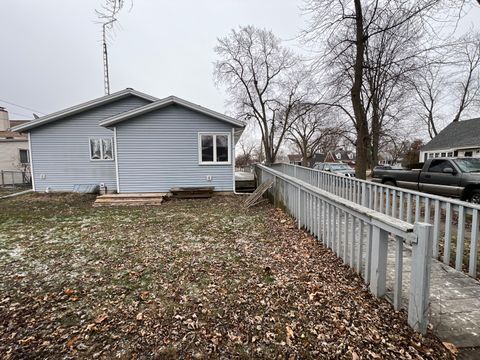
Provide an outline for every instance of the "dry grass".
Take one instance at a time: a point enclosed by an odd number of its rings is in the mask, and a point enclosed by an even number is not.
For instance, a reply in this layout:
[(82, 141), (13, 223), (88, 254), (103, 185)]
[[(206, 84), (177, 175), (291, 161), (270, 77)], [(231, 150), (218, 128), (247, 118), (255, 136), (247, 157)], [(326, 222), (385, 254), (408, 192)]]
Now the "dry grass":
[(436, 337), (416, 335), (406, 324), (405, 313), (394, 311), (389, 303), (371, 297), (359, 278), (309, 235), (296, 229), (294, 223), (282, 212), (266, 204), (244, 211), (236, 197), (218, 197), (207, 200), (170, 201), (159, 207), (92, 208), (93, 197), (69, 194), (63, 195), (31, 194), (0, 202), (0, 353), (5, 358), (324, 358), (451, 358), (449, 354)]

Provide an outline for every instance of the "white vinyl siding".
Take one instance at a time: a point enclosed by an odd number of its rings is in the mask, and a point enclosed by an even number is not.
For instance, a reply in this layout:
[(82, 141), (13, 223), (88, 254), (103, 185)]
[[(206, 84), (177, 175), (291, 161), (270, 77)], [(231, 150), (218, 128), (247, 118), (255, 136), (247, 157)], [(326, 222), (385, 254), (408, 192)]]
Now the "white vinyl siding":
[(233, 140), (231, 134), (233, 125), (178, 105), (171, 105), (123, 122), (116, 125), (116, 146), (120, 189), (120, 193), (145, 192), (167, 192), (173, 187), (206, 186), (213, 186), (216, 191), (233, 191), (233, 166), (231, 162), (225, 163), (218, 163), (214, 166), (203, 165), (199, 163), (199, 133), (214, 134), (228, 134), (230, 158)]
[(31, 154), (35, 187), (35, 191), (45, 191), (47, 187), (52, 191), (72, 191), (75, 184), (96, 184), (105, 183), (109, 190), (116, 190), (115, 161), (94, 161), (90, 160), (89, 138), (112, 138), (114, 131), (98, 126), (99, 122), (109, 117), (149, 103), (147, 100), (134, 96), (130, 96), (119, 100), (51, 123), (31, 130), (30, 135)]

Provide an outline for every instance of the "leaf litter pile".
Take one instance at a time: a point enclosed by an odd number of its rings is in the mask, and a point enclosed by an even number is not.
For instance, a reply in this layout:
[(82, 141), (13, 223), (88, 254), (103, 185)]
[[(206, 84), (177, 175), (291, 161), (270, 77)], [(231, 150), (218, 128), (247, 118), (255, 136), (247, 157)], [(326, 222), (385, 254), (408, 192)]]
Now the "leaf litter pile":
[(421, 336), (408, 328), (405, 312), (396, 312), (388, 302), (372, 297), (358, 276), (308, 234), (299, 230), (286, 214), (268, 204), (244, 210), (238, 197), (220, 196), (205, 200), (170, 201), (156, 207), (92, 208), (93, 197), (82, 195), (31, 194), (0, 202), (0, 355), (6, 359), (31, 358), (160, 358), (181, 358), (204, 359), (216, 358), (347, 359), (451, 359), (452, 355), (434, 335)]

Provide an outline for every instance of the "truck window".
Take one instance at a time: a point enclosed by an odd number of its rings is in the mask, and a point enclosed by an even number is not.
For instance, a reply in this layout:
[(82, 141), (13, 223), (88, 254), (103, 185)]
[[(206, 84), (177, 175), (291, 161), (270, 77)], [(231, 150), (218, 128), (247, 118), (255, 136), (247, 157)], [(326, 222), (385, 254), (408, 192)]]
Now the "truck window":
[(429, 167), (428, 172), (443, 172), (443, 169), (448, 167), (453, 168), (449, 161), (447, 160), (432, 160), (432, 161)]

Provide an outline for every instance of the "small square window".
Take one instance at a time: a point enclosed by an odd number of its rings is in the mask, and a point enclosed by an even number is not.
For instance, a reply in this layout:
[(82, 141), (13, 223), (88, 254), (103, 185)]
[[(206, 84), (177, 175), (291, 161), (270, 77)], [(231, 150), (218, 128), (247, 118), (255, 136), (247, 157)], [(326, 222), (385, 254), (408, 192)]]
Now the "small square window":
[(90, 160), (114, 160), (113, 151), (113, 138), (90, 138)]
[(230, 133), (207, 134), (203, 134), (199, 133), (199, 158), (200, 164), (226, 164), (230, 163)]

